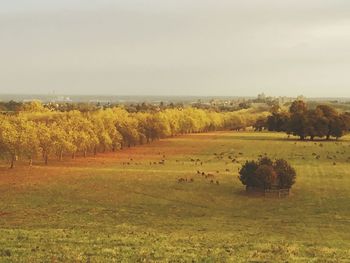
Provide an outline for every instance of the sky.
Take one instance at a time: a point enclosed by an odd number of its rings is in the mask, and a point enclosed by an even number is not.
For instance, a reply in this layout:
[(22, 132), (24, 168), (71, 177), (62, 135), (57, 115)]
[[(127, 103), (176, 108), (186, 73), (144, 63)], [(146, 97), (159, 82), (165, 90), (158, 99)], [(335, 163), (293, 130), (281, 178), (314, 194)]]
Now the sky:
[(50, 94), (149, 95), (252, 96), (262, 92), (274, 96), (350, 97), (350, 0), (150, 0), (0, 0), (0, 93)]

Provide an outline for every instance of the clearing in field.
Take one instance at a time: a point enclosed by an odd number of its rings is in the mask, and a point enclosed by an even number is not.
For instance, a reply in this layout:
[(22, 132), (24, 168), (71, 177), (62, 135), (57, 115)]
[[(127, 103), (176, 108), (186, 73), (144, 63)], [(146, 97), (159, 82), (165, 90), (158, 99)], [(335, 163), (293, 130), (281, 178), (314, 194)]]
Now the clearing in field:
[[(288, 139), (283, 133), (221, 132), (217, 133), (187, 135), (163, 140), (152, 144), (123, 150), (117, 153), (79, 159), (74, 161), (52, 162), (49, 166), (37, 165), (30, 167), (20, 166), (10, 171), (4, 163), (0, 169), (0, 261), (9, 262), (63, 261), (102, 262), (109, 260), (130, 262), (149, 261), (254, 262), (296, 261), (303, 262), (346, 262), (350, 257), (350, 139), (346, 136), (342, 141), (318, 142), (304, 142)], [(236, 172), (245, 161), (266, 154), (273, 158), (285, 158), (297, 169), (297, 180), (290, 197), (282, 199), (247, 196)], [(202, 173), (213, 175), (205, 178)]]

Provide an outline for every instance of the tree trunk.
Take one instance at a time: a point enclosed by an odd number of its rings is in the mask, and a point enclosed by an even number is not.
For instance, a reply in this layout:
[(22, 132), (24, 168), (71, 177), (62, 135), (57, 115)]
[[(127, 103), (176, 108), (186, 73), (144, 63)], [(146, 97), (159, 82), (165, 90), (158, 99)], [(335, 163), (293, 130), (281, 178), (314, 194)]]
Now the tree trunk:
[(33, 163), (33, 159), (31, 155), (29, 159), (29, 166), (31, 167)]
[(63, 159), (63, 152), (61, 149), (59, 156), (59, 161), (62, 161)]
[(94, 149), (94, 156), (98, 155), (97, 154), (97, 146), (95, 146)]
[(13, 169), (14, 168), (15, 156), (16, 155), (12, 155), (11, 158), (11, 163), (10, 168)]
[(88, 157), (87, 156), (87, 152), (88, 151), (84, 150), (84, 158)]
[(72, 159), (75, 159), (75, 152), (73, 152), (72, 155)]
[(48, 165), (48, 154), (46, 152), (45, 157), (45, 165)]

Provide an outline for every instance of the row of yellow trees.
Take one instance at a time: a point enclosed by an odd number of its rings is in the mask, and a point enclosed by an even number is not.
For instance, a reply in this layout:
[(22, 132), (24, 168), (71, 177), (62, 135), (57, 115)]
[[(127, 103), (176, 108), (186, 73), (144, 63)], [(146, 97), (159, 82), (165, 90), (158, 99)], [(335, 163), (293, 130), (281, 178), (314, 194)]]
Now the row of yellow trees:
[(4, 114), (0, 116), (0, 139), (1, 157), (10, 161), (11, 169), (17, 159), (28, 160), (31, 165), (34, 158), (42, 158), (47, 165), (49, 158), (57, 157), (60, 161), (65, 155), (70, 155), (73, 159), (77, 153), (84, 156), (100, 152), (113, 151), (126, 147), (147, 143), (162, 138), (181, 134), (214, 131), (219, 130), (238, 130), (252, 125), (260, 115), (247, 110), (235, 112), (218, 112), (193, 108), (166, 109), (158, 112), (144, 112), (130, 113), (121, 107), (107, 109), (83, 113), (79, 111), (59, 112), (47, 110), (39, 104), (29, 104), (25, 110), (14, 115)]

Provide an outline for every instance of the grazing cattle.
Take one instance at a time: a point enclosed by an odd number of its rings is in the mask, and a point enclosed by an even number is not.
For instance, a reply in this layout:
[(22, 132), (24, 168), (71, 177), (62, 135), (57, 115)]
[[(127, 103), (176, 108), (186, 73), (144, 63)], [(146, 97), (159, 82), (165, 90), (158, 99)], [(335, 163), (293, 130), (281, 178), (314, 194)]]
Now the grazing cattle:
[(219, 185), (219, 181), (216, 181), (216, 184)]
[(230, 172), (230, 170), (228, 169), (226, 169), (226, 172)]
[(209, 182), (212, 184), (215, 182), (212, 180)]
[(194, 179), (192, 178), (189, 179), (185, 178), (178, 178), (178, 183), (181, 183), (186, 182), (190, 183), (194, 182)]
[(214, 176), (214, 175), (209, 173), (204, 177), (209, 178), (215, 177)]

